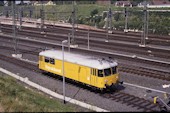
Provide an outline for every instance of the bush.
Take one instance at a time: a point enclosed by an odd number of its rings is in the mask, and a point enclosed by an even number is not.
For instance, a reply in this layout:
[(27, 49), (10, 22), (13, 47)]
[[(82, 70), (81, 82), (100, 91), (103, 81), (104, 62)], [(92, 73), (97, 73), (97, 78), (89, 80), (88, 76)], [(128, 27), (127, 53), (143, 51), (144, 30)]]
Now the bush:
[(98, 14), (98, 9), (95, 9), (90, 12), (90, 16), (92, 17), (97, 14)]

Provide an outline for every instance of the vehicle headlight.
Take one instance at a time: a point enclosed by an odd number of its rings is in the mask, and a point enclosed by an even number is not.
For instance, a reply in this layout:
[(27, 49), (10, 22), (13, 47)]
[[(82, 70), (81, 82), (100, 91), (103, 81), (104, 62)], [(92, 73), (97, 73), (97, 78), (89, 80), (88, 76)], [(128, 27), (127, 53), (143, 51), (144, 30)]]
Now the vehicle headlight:
[(107, 81), (109, 80), (105, 80), (105, 83), (109, 82)]

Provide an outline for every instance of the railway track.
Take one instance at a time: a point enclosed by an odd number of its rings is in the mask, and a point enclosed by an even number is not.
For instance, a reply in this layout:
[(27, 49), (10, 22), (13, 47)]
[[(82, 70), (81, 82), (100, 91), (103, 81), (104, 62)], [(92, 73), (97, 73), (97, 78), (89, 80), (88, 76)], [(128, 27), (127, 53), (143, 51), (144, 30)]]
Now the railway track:
[[(141, 38), (142, 36), (140, 35), (130, 34), (122, 32), (120, 33), (114, 32), (116, 33), (110, 34), (108, 34), (108, 37), (109, 41), (115, 40), (122, 41), (132, 42), (137, 43), (141, 43)], [(170, 44), (170, 36), (154, 36), (150, 35), (148, 39), (146, 39), (146, 44), (153, 44), (158, 45), (169, 46)], [(90, 36), (91, 37), (97, 37), (99, 39), (107, 39), (106, 36), (107, 38), (107, 33), (105, 32), (100, 31), (102, 32), (90, 31), (89, 30)], [(50, 30), (53, 31), (55, 30), (55, 32), (62, 33), (70, 33), (71, 31), (71, 29), (69, 30), (65, 28), (56, 27), (54, 28), (49, 27), (50, 29), (49, 28), (47, 32), (50, 32)], [(76, 31), (75, 30), (75, 35), (80, 36), (87, 36), (88, 32), (86, 29), (86, 31), (80, 30)]]
[[(70, 25), (70, 27), (66, 26), (67, 27), (55, 25), (54, 24), (44, 23), (44, 27), (45, 26), (50, 29), (51, 28), (50, 32), (52, 30), (58, 31), (56, 30), (65, 30), (70, 31), (72, 29)], [(113, 35), (116, 34), (124, 36), (124, 37), (129, 36), (134, 36), (139, 38), (140, 40), (141, 36), (141, 33), (137, 32), (125, 32), (121, 31), (113, 30)], [(162, 41), (160, 40), (164, 41), (163, 40), (165, 41), (170, 40), (169, 38), (170, 38), (169, 36), (165, 36), (159, 35), (150, 34), (147, 36), (149, 36), (151, 40), (158, 40)], [(90, 29), (91, 32), (97, 34), (104, 34), (105, 36), (106, 31), (102, 29), (100, 30), (96, 30)], [(37, 23), (36, 20), (37, 19), (29, 20), (23, 19), (22, 22), (31, 24), (35, 24), (35, 21), (38, 25), (39, 24), (41, 23)], [(78, 27), (74, 28), (79, 31), (83, 32), (89, 29), (87, 28), (76, 28)], [(1, 18), (1, 20), (6, 21), (11, 21), (12, 23), (12, 19), (10, 18)]]
[[(121, 41), (130, 42), (137, 43), (139, 45), (141, 42), (140, 43), (141, 37), (135, 38), (137, 37), (132, 36), (120, 35), (114, 34), (114, 37), (112, 34), (108, 34), (109, 38), (109, 41), (116, 41), (114, 40)], [(55, 34), (57, 33), (62, 34), (66, 34), (70, 33), (71, 35), (71, 29), (68, 29), (68, 27), (56, 27), (56, 29), (50, 27), (48, 28), (43, 29), (43, 31), (49, 35), (51, 33)], [(169, 39), (167, 35), (166, 38), (160, 38), (156, 40), (156, 39), (149, 38), (149, 41), (148, 39), (147, 44), (151, 42), (157, 43), (166, 47), (166, 46), (170, 46), (170, 37)], [(90, 38), (93, 37), (97, 38), (98, 39), (103, 39), (103, 37), (106, 37), (106, 34), (98, 32), (90, 31)], [(29, 31), (36, 31), (40, 32), (42, 31), (41, 29), (33, 27), (22, 27), (21, 31), (23, 30), (28, 32)], [(78, 31), (80, 30), (76, 31), (75, 34), (76, 36), (80, 36), (87, 37), (88, 32), (83, 30)], [(3, 28), (11, 27), (11, 25), (7, 25), (3, 24), (0, 26)]]
[(39, 70), (37, 65), (35, 64), (24, 61), (21, 60), (13, 57), (11, 57), (4, 55), (0, 54), (0, 60), (8, 62), (16, 65), (27, 69), (31, 71), (37, 72), (39, 73), (42, 71)]
[[(29, 53), (27, 54), (37, 55), (38, 57), (39, 52), (36, 52), (36, 51), (41, 49), (42, 50), (41, 48), (35, 48), (32, 50), (27, 50), (18, 48), (17, 51), (20, 53), (24, 54)], [(2, 49), (14, 51), (14, 49), (11, 45), (11, 47), (7, 46), (0, 46), (0, 49)], [(29, 46), (27, 46), (23, 44), (23, 46), (27, 47), (31, 47)], [(4, 42), (4, 41), (3, 40), (3, 42)]]
[[(103, 41), (96, 40), (92, 39), (94, 40), (91, 39), (90, 41), (90, 45), (92, 45), (89, 47), (95, 47), (95, 48), (97, 47), (101, 49), (110, 50), (118, 51), (118, 52), (122, 51), (123, 52), (127, 52), (133, 54), (137, 54), (141, 55), (140, 54), (148, 56), (152, 56), (161, 58), (168, 59), (170, 57), (170, 53), (169, 55), (168, 51), (164, 50), (160, 50), (148, 48), (144, 48), (136, 47), (136, 44), (135, 46), (122, 44), (119, 43), (119, 44), (109, 42), (107, 43)], [(18, 31), (18, 35), (23, 36), (27, 36), (37, 38), (43, 40), (49, 40), (58, 42), (64, 40), (61, 38), (63, 38), (67, 39), (67, 35), (63, 35), (57, 34), (57, 35), (53, 33), (54, 34), (51, 34), (47, 33), (43, 34), (40, 32), (35, 31), (21, 30), (23, 31)], [(87, 39), (84, 39), (82, 36), (81, 38), (79, 37), (77, 41), (77, 45), (78, 44), (86, 47), (87, 45)], [(12, 29), (3, 29), (2, 31), (5, 33), (12, 33)]]
[[(61, 29), (59, 28), (67, 30), (65, 29), (69, 29), (68, 30), (72, 29), (72, 28), (71, 24), (70, 26), (63, 26), (55, 25), (56, 22), (52, 21), (54, 22), (50, 21), (52, 22), (45, 21), (44, 26), (46, 26), (48, 28), (57, 29)], [(121, 34), (128, 36), (126, 35), (130, 36), (128, 35), (132, 36), (136, 36), (141, 37), (141, 32), (130, 32), (132, 31), (126, 32), (117, 30), (113, 30), (113, 34), (119, 34), (123, 35)], [(91, 30), (89, 31), (91, 31), (98, 34), (103, 33), (104, 33), (105, 35), (106, 31), (105, 29), (94, 29), (96, 30), (89, 28), (86, 27), (86, 28), (77, 27), (79, 28), (75, 27), (76, 30), (79, 30), (83, 32), (89, 29)], [(34, 18), (30, 19), (24, 18), (22, 20), (23, 23), (35, 24), (35, 23), (39, 25), (42, 24), (36, 20), (38, 19), (32, 19)], [(163, 39), (162, 38), (166, 40), (167, 39), (169, 39), (169, 36), (165, 36), (152, 34), (149, 34), (149, 37), (153, 38), (157, 39), (155, 38), (159, 38)], [(12, 22), (12, 18), (1, 18), (2, 21), (8, 22)], [(15, 21), (19, 22), (18, 20)]]
[(136, 109), (142, 109), (144, 113), (145, 112), (156, 112), (159, 108), (160, 110), (160, 105), (158, 104), (152, 104), (154, 103), (150, 101), (143, 98), (135, 97), (137, 96), (132, 95), (122, 92), (115, 92), (111, 93), (107, 93), (102, 95), (101, 96), (108, 99), (111, 99), (117, 102), (120, 102), (129, 106), (136, 107), (138, 108)]
[[(118, 68), (119, 72), (123, 72), (131, 74), (134, 74), (139, 76), (143, 76), (155, 78), (163, 80), (170, 81), (170, 72), (165, 72), (151, 69), (145, 68), (143, 67), (130, 65), (119, 63), (119, 67)], [(40, 48), (32, 50), (27, 50), (19, 48), (18, 47), (19, 53), (24, 54), (26, 53), (36, 55), (38, 59), (38, 55), (40, 51), (36, 51), (34, 50), (39, 50)], [(8, 47), (0, 46), (0, 49), (4, 49), (11, 50), (15, 51), (10, 47)], [(22, 45), (25, 46), (25, 45), (26, 44)], [(29, 47), (28, 45), (27, 47)]]
[[(160, 110), (160, 106), (162, 105), (156, 104), (152, 104), (154, 103), (150, 101), (143, 98), (140, 98), (133, 95), (128, 94), (123, 92), (118, 91), (116, 92), (112, 92), (108, 93), (100, 94), (99, 95), (104, 98), (110, 99), (117, 102), (122, 102), (120, 103), (125, 104), (129, 106), (136, 107), (139, 109), (141, 109), (145, 111), (145, 112), (149, 112), (158, 111)], [(0, 54), (0, 60), (1, 60), (14, 64), (23, 68), (25, 68), (29, 70), (34, 71), (38, 73), (42, 73), (41, 72), (38, 68), (37, 65), (27, 62), (11, 57)], [(76, 86), (78, 87), (77, 84)]]
[[(140, 45), (141, 41), (140, 43), (141, 37), (141, 35), (134, 33), (130, 33), (130, 34), (122, 32), (114, 32), (114, 34), (108, 34), (109, 40), (110, 41), (114, 40), (121, 41), (126, 41), (128, 42), (139, 43)], [(149, 39), (146, 40), (147, 45), (148, 44), (152, 44), (166, 46), (170, 46), (170, 36), (161, 36), (153, 35), (149, 35)], [(73, 32), (71, 31), (72, 29), (68, 27), (56, 26), (55, 27), (51, 25), (45, 25), (48, 27), (43, 29), (44, 32), (52, 33), (56, 32), (54, 33), (67, 34)], [(90, 37), (94, 37), (100, 39), (106, 39), (103, 37), (107, 37), (107, 36), (106, 32), (102, 31), (100, 31), (90, 30)], [(87, 38), (88, 31), (83, 29), (79, 29), (75, 31), (75, 35), (78, 36), (86, 36)], [(37, 28), (26, 27), (22, 27), (23, 30), (27, 30), (42, 31), (41, 29)], [(12, 25), (7, 25), (3, 24), (0, 26), (4, 27), (8, 27)]]
[(159, 71), (157, 70), (153, 70), (145, 68), (133, 66), (131, 65), (129, 65), (125, 64), (127, 65), (120, 64), (119, 70), (120, 72), (124, 72), (134, 74), (141, 76), (152, 77), (152, 78), (156, 78), (164, 80), (170, 81), (170, 73), (166, 72)]
[[(79, 52), (80, 51), (92, 53), (89, 51), (92, 51), (95, 55), (100, 56), (104, 56), (102, 57), (108, 56), (112, 56), (113, 58), (122, 59), (126, 61), (137, 62), (139, 62), (150, 65), (164, 67), (169, 68), (170, 65), (166, 63), (162, 62), (158, 62), (150, 60), (145, 59), (128, 57), (120, 55), (115, 54), (113, 53), (114, 54), (107, 52), (97, 51), (90, 49), (91, 50), (86, 49), (78, 48), (71, 51)], [(41, 41), (40, 43), (39, 41), (37, 42), (38, 41), (24, 39), (24, 40), (20, 38), (19, 41), (22, 46), (23, 44), (21, 43), (24, 43), (25, 47), (27, 44), (29, 47), (29, 43), (32, 43), (33, 46), (33, 44), (36, 45), (41, 46), (41, 48), (47, 48), (45, 47), (52, 48), (58, 47), (60, 46), (61, 48), (61, 44), (55, 44), (43, 42)], [(5, 41), (7, 42), (5, 43), (12, 44), (12, 40), (13, 38), (11, 36), (1, 35), (1, 40), (7, 40), (9, 41)]]
[[(130, 41), (134, 41), (135, 39), (138, 43), (138, 40), (142, 39), (141, 38), (141, 34), (139, 33), (134, 33), (130, 32), (126, 33), (122, 31), (113, 31), (113, 34), (109, 34), (109, 38), (111, 39), (115, 39), (117, 36), (120, 40), (120, 38), (123, 39), (127, 39), (128, 42), (128, 40)], [(170, 42), (170, 36), (166, 36), (152, 35), (148, 35), (149, 38), (147, 43), (150, 43), (152, 40), (152, 44), (153, 42), (156, 43), (157, 41), (162, 42), (165, 44), (166, 42)], [(68, 32), (69, 31), (70, 33), (72, 29), (67, 27), (54, 26), (50, 25), (47, 24), (46, 26), (48, 29), (48, 31), (54, 31), (52, 30), (63, 32), (61, 31), (65, 31), (64, 30)], [(99, 37), (102, 38), (107, 36), (105, 35), (107, 35), (105, 30), (101, 31), (90, 30), (90, 34), (95, 37)], [(85, 33), (87, 36), (87, 30), (81, 29), (75, 29), (78, 30), (74, 32), (78, 34), (76, 35), (83, 33)], [(159, 44), (158, 42), (157, 44)], [(52, 29), (49, 29), (50, 28)]]

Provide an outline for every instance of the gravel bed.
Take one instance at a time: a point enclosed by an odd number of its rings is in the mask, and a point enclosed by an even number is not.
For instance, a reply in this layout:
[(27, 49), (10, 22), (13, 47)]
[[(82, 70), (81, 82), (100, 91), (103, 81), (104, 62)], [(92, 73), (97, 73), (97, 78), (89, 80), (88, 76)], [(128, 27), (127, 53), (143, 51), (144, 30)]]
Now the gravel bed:
[[(168, 92), (170, 95), (170, 91), (169, 88), (163, 88), (162, 85), (166, 84), (170, 84), (170, 82), (165, 80), (163, 80), (152, 78), (142, 76), (138, 76), (133, 74), (124, 73), (120, 73), (120, 79), (124, 81), (125, 82), (141, 86), (154, 89), (159, 90), (166, 92)], [(153, 101), (153, 100), (152, 96), (153, 97), (159, 96), (160, 98), (164, 99), (164, 93), (160, 93), (160, 92), (153, 91), (146, 89), (144, 89), (136, 87), (129, 86), (124, 84), (123, 86), (127, 87), (123, 90), (126, 92), (133, 95), (134, 94), (139, 97), (147, 99)]]

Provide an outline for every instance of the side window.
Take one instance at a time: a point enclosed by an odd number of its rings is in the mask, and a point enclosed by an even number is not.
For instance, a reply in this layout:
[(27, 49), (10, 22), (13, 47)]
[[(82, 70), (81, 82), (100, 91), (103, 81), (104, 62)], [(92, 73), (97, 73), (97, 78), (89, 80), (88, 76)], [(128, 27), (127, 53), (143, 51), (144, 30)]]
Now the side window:
[(91, 75), (93, 75), (93, 68), (91, 68)]
[(96, 69), (92, 68), (91, 69), (91, 75), (98, 75), (96, 73)]
[(45, 61), (47, 64), (50, 60), (48, 57), (45, 57)]
[(55, 64), (55, 59), (51, 58), (45, 57), (45, 61), (46, 63)]
[(94, 74), (96, 77), (96, 69), (94, 69)]
[(55, 64), (55, 60), (51, 58), (50, 57), (50, 62), (51, 64)]
[(94, 74), (94, 67), (93, 69), (93, 76)]

